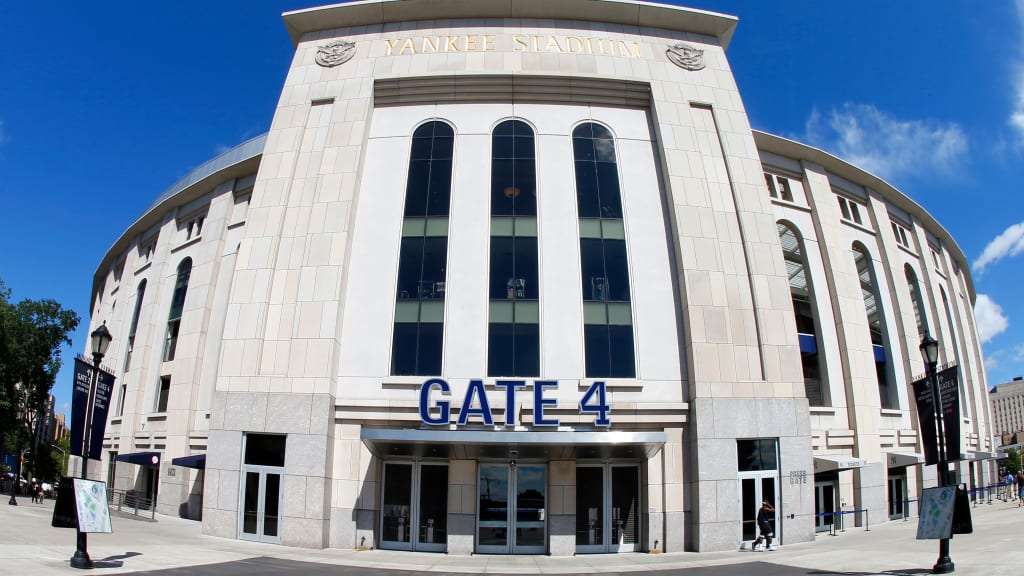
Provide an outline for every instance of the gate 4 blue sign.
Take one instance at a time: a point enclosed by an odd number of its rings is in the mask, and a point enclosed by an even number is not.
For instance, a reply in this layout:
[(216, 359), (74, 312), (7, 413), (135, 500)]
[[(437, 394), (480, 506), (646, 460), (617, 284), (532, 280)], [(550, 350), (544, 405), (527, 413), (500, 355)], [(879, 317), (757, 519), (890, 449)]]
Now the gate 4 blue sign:
[[(545, 397), (545, 389), (558, 389), (558, 381), (539, 380), (529, 383), (523, 380), (497, 380), (494, 386), (505, 391), (506, 405), (504, 426), (516, 426), (516, 395), (519, 390), (528, 391), (532, 386), (533, 406), (533, 426), (560, 426), (559, 418), (549, 418), (544, 414), (547, 407), (558, 407), (556, 398)], [(434, 378), (426, 381), (421, 385), (419, 397), (419, 412), (422, 422), (428, 425), (451, 425), (451, 401), (445, 398), (451, 397), (451, 387), (444, 379)], [(469, 382), (455, 423), (458, 427), (467, 425), (471, 416), (479, 416), (483, 425), (494, 425), (494, 418), (487, 396), (483, 380), (475, 379)], [(595, 414), (595, 426), (607, 427), (611, 425), (609, 415), (611, 410), (607, 400), (606, 387), (604, 381), (595, 381), (590, 385), (577, 405), (581, 414)], [(440, 394), (442, 399), (434, 398), (435, 393)]]

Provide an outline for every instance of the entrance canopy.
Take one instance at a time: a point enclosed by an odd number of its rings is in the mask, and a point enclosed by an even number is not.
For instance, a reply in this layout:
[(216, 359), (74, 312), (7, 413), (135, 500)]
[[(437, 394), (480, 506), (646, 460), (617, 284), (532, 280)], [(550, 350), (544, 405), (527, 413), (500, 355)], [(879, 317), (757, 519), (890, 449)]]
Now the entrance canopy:
[(888, 452), (885, 457), (886, 459), (888, 468), (894, 468), (918, 465), (925, 462), (924, 456), (917, 453)]
[(143, 466), (158, 467), (160, 462), (161, 456), (161, 452), (136, 452), (138, 453), (118, 454), (115, 460)]
[(965, 451), (963, 458), (969, 460), (981, 460), (996, 459), (999, 454), (995, 452), (977, 451)]
[(363, 428), (361, 438), (373, 454), (379, 457), (408, 457), (412, 456), (466, 459), (488, 458), (559, 459), (604, 459), (645, 460), (656, 454), (667, 440), (665, 432), (595, 431), (553, 430), (549, 431), (438, 430), (422, 429), (373, 429)]
[(814, 455), (814, 472), (817, 473), (859, 468), (866, 466), (868, 462), (866, 459), (842, 455)]
[(206, 454), (199, 454), (190, 456), (180, 457), (172, 459), (172, 465), (198, 469), (205, 469)]

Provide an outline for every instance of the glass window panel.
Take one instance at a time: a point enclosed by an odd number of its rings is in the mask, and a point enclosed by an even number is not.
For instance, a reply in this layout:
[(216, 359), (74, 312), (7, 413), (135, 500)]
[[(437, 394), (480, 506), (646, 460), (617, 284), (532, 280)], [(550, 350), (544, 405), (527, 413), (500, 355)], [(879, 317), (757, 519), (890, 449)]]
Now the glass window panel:
[(517, 324), (531, 323), (535, 324), (539, 323), (539, 303), (535, 301), (519, 301), (515, 302), (515, 310), (514, 319)]
[(514, 261), (514, 237), (491, 237), (491, 246), (489, 294), (491, 299), (505, 299), (514, 300), (516, 296)]
[(514, 161), (514, 185), (521, 192), (514, 196), (515, 213), (518, 215), (536, 215), (536, 181), (535, 160), (531, 158), (527, 159), (518, 159)]
[(516, 233), (515, 229), (516, 225), (516, 219), (509, 217), (496, 216), (491, 218), (491, 233), (492, 237), (499, 236), (512, 236)]
[(582, 238), (580, 242), (581, 246), (581, 267), (583, 300), (588, 301), (604, 301), (609, 299), (608, 280), (604, 267), (603, 242), (599, 239)]
[(439, 301), (425, 301), (420, 303), (420, 316), (419, 321), (424, 322), (443, 322), (444, 318), (444, 303)]
[(600, 216), (603, 218), (622, 218), (622, 211), (617, 168), (614, 163), (604, 162), (598, 162), (596, 165), (597, 175), (596, 173), (599, 194), (600, 198)]
[(479, 471), (478, 494), (479, 498), (478, 511), (479, 528), (478, 545), (506, 545), (508, 541), (508, 494), (509, 490), (508, 477), (509, 468), (505, 465), (481, 465)]
[(750, 440), (737, 440), (738, 471), (761, 471), (778, 469), (777, 460), (777, 441), (773, 439), (754, 439)]
[(535, 159), (535, 151), (534, 138), (531, 131), (528, 127), (525, 129), (530, 130), (529, 134), (523, 135), (517, 135), (514, 139), (514, 152), (516, 158)]
[(514, 140), (510, 134), (506, 136), (499, 134), (500, 125), (498, 128), (496, 128), (492, 138), (492, 157), (496, 159), (510, 159), (514, 157)]
[(513, 322), (513, 308), (514, 302), (502, 300), (494, 300), (490, 302), (490, 314), (489, 316), (490, 322), (505, 323), (509, 323)]
[(515, 219), (515, 235), (520, 237), (537, 236), (537, 222), (536, 217), (526, 216), (517, 216)]
[(392, 368), (391, 373), (395, 375), (416, 375), (416, 359), (418, 332), (418, 323), (399, 323), (394, 324), (392, 355)]
[(603, 324), (586, 324), (584, 328), (585, 346), (585, 372), (587, 378), (606, 377), (610, 375), (610, 367), (608, 347), (609, 345), (608, 326)]
[(420, 542), (443, 544), (447, 542), (447, 532), (446, 528), (448, 508), (447, 506), (448, 466), (444, 465), (422, 465), (421, 470), (419, 522), (420, 520)]
[(446, 291), (446, 278), (447, 248), (447, 237), (429, 237), (424, 240), (423, 265), (423, 272), (419, 288), (420, 297), (430, 299), (443, 299)]
[(538, 277), (537, 237), (515, 237), (514, 242), (514, 275), (517, 279), (517, 299), (524, 298), (534, 300), (538, 299), (539, 286)]
[(602, 221), (595, 218), (581, 218), (579, 221), (579, 232), (581, 238), (602, 238)]
[(638, 540), (640, 515), (639, 484), (639, 469), (633, 466), (623, 467), (612, 467), (611, 487), (612, 491), (612, 541), (627, 544), (636, 544)]
[(610, 371), (609, 376), (619, 378), (632, 378), (636, 376), (632, 326), (623, 326), (613, 325), (608, 327), (609, 341)]
[(284, 466), (285, 460), (286, 435), (257, 434), (246, 434), (245, 464), (252, 465), (274, 466), (279, 467)]
[(607, 308), (608, 313), (607, 323), (612, 325), (627, 326), (632, 325), (632, 320), (631, 307), (629, 303), (608, 303)]
[(169, 321), (179, 319), (182, 314), (190, 277), (192, 266), (192, 261), (189, 257), (181, 262), (178, 268), (177, 277), (168, 319)]
[(411, 152), (411, 160), (429, 159), (431, 156), (431, 151), (433, 138), (429, 136), (425, 137), (414, 137)]
[(607, 310), (607, 305), (602, 302), (584, 302), (584, 324), (599, 324), (604, 325), (608, 323)]
[(443, 323), (433, 323), (421, 322), (419, 326), (419, 346), (417, 358), (417, 375), (440, 375), (442, 371), (443, 333)]
[(606, 274), (610, 287), (610, 300), (619, 301), (630, 301), (628, 266), (627, 262), (625, 242), (620, 240), (604, 240), (603, 244)]
[(420, 237), (425, 234), (426, 220), (419, 217), (413, 217), (403, 219), (402, 236), (405, 237)]
[(604, 467), (589, 466), (576, 468), (576, 546), (604, 545), (603, 537), (604, 503)]
[(540, 375), (539, 349), (539, 324), (514, 324), (514, 371), (512, 375), (523, 377), (536, 377)]
[(403, 237), (400, 246), (398, 280), (398, 291), (397, 296), (399, 300), (412, 298), (416, 299), (420, 297), (419, 284), (422, 272), (424, 238), (420, 237)]
[(395, 322), (403, 323), (418, 322), (419, 320), (419, 309), (420, 303), (417, 301), (399, 301), (396, 305)]
[(514, 334), (514, 324), (496, 323), (491, 322), (489, 326), (488, 343), (488, 376), (494, 377), (501, 376), (514, 376), (515, 341)]
[(408, 217), (423, 217), (426, 213), (427, 200), (431, 165), (429, 160), (411, 160), (407, 179), (404, 215)]
[(620, 220), (603, 219), (601, 221), (602, 237), (606, 239), (615, 239), (624, 240), (625, 238), (624, 223)]
[(281, 478), (281, 474), (266, 474), (265, 479), (264, 502), (264, 527), (263, 534), (266, 536), (275, 537), (278, 535), (279, 513), (280, 488)]
[(385, 467), (383, 503), (382, 508), (383, 522), (381, 540), (395, 542), (410, 542), (412, 468), (411, 464), (403, 464), (387, 463)]
[(427, 236), (447, 236), (448, 230), (448, 218), (444, 217), (432, 217), (426, 219), (426, 225), (424, 234)]
[(449, 215), (449, 209), (452, 164), (451, 160), (435, 160), (431, 162), (429, 200), (427, 210), (427, 215), (434, 216)]
[(494, 159), (492, 163), (491, 188), (491, 215), (511, 215), (515, 214), (514, 202), (516, 197), (523, 192), (516, 186), (513, 177), (513, 159)]
[[(573, 144), (574, 154), (574, 160), (579, 161), (591, 162), (595, 161), (596, 156), (594, 150), (593, 140), (588, 137), (576, 137), (576, 133), (574, 132)], [(576, 131), (580, 131), (579, 127)]]
[(578, 214), (578, 218), (597, 218), (601, 217), (597, 180), (596, 166), (593, 162), (577, 161), (575, 168)]
[(452, 129), (443, 124), (446, 136), (438, 136), (436, 133), (434, 139), (432, 153), (434, 159), (453, 159), (454, 139)]
[(252, 534), (257, 534), (259, 490), (259, 484), (260, 474), (257, 472), (247, 472), (245, 481), (243, 503), (243, 533)]

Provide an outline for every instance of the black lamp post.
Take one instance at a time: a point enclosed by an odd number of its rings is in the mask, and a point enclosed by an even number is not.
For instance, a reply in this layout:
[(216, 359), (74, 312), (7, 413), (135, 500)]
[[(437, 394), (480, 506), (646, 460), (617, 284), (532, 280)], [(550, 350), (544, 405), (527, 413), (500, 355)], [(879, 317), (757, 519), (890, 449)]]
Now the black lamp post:
[[(938, 457), (938, 482), (941, 487), (949, 486), (947, 455), (945, 441), (945, 430), (943, 422), (943, 409), (939, 384), (937, 376), (938, 349), (940, 344), (928, 334), (922, 338), (920, 349), (925, 360), (929, 382), (932, 388), (933, 401), (935, 409), (939, 452)], [(949, 556), (949, 538), (940, 539), (939, 557), (931, 572), (935, 574), (943, 574), (953, 572), (955, 567)]]
[[(80, 479), (87, 479), (87, 470), (90, 448), (91, 448), (90, 437), (92, 426), (92, 416), (98, 379), (102, 360), (110, 344), (112, 337), (105, 323), (91, 333), (91, 347), (93, 359), (93, 373), (90, 382), (83, 433), (82, 466), (80, 472)], [(83, 569), (93, 568), (93, 563), (87, 552), (87, 534), (79, 529), (77, 533), (77, 544), (76, 551), (70, 560), (71, 567)]]
[(23, 415), (22, 416), (23, 404), (22, 399), (23, 395), (20, 383), (15, 383), (15, 389), (16, 399), (15, 422), (15, 459), (16, 459), (8, 504), (14, 506), (18, 505), (16, 497), (16, 493), (19, 486), (22, 473), (22, 456), (20, 444), (20, 434)]

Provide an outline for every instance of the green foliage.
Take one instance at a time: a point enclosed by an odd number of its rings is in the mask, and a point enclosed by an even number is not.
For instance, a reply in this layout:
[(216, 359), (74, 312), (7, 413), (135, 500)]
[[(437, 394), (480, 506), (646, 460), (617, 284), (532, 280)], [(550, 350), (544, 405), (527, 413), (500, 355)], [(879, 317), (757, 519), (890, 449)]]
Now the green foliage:
[(1021, 470), (1021, 459), (1020, 452), (1012, 448), (1005, 449), (1008, 459), (1002, 462), (1002, 467), (1004, 467), (1015, 476), (1019, 474)]
[[(19, 435), (22, 448), (28, 447), (41, 418), (27, 421), (25, 415), (46, 415), (48, 398), (61, 365), (61, 347), (72, 344), (69, 334), (76, 329), (81, 319), (74, 311), (65, 309), (57, 302), (51, 299), (11, 301), (11, 292), (0, 278), (0, 430), (5, 431), (4, 438), (6, 446), (12, 448)], [(9, 432), (20, 431), (20, 435)]]

